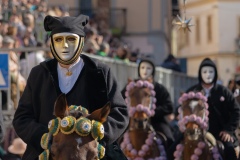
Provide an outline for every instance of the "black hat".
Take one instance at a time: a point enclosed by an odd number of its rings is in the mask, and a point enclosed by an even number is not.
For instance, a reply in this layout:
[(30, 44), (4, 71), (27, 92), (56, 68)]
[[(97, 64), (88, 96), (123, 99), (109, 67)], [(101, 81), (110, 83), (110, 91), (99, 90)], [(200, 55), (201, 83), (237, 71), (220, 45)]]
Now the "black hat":
[(85, 36), (84, 27), (88, 22), (89, 18), (89, 17), (84, 15), (80, 15), (77, 17), (72, 17), (68, 16), (64, 17), (54, 17), (49, 15), (45, 17), (44, 22), (44, 27), (47, 32), (51, 32), (49, 36), (52, 36), (53, 34), (65, 32), (69, 32), (74, 33), (80, 36)]

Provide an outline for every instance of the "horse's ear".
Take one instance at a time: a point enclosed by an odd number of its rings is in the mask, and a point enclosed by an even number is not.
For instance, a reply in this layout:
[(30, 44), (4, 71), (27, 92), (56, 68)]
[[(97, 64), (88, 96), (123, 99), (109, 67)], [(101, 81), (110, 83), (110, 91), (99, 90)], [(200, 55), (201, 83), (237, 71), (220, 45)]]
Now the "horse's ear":
[(153, 77), (151, 76), (147, 78), (147, 81), (151, 83), (153, 83)]
[(54, 106), (54, 115), (57, 117), (63, 118), (64, 117), (67, 115), (68, 115), (68, 107), (65, 94), (61, 94), (57, 99)]
[(180, 98), (185, 92), (184, 91), (180, 91)]
[(205, 96), (205, 92), (203, 88), (200, 92), (203, 93), (201, 94)]
[(130, 78), (128, 78), (128, 83), (132, 82), (133, 80)]
[(111, 105), (109, 101), (108, 103), (104, 105), (105, 106), (92, 112), (87, 118), (91, 120), (95, 120), (102, 123), (106, 121), (107, 119), (108, 114), (109, 116), (110, 111), (110, 107)]

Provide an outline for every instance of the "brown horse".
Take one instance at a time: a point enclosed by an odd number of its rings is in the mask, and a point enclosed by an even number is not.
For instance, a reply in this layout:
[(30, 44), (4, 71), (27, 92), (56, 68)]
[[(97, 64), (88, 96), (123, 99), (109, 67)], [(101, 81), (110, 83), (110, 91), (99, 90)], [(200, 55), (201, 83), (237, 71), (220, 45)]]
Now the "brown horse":
[(49, 129), (49, 133), (44, 134), (41, 141), (41, 147), (46, 150), (39, 156), (39, 159), (60, 160), (96, 160), (100, 159), (104, 156), (105, 150), (98, 142), (99, 139), (103, 138), (104, 133), (104, 129), (102, 123), (104, 123), (110, 111), (110, 103), (108, 103), (103, 107), (89, 114), (87, 110), (80, 106), (72, 106), (68, 107), (64, 93), (58, 97), (55, 103), (54, 114), (57, 118), (51, 121), (50, 122), (48, 127)]
[(192, 92), (188, 93), (184, 93), (179, 100), (181, 106), (179, 109), (179, 127), (180, 131), (184, 133), (184, 137), (182, 143), (178, 144), (174, 153), (175, 160), (181, 160), (179, 159), (188, 160), (218, 160), (221, 156), (218, 151), (217, 143), (215, 139), (211, 134), (207, 132), (208, 126), (208, 114), (209, 114), (208, 110), (207, 97), (203, 96), (201, 92), (195, 93)]
[(127, 157), (133, 160), (155, 159), (166, 160), (166, 154), (165, 149), (163, 145), (163, 140), (165, 139), (160, 139), (160, 137), (154, 130), (149, 121), (151, 116), (155, 114), (154, 110), (156, 107), (155, 105), (156, 99), (154, 98), (155, 94), (153, 84), (147, 81), (142, 81), (140, 80), (136, 82), (130, 82), (127, 86), (125, 96), (126, 94), (126, 101), (128, 106), (130, 119), (129, 129), (127, 131), (124, 135), (123, 140), (121, 144), (121, 148)]

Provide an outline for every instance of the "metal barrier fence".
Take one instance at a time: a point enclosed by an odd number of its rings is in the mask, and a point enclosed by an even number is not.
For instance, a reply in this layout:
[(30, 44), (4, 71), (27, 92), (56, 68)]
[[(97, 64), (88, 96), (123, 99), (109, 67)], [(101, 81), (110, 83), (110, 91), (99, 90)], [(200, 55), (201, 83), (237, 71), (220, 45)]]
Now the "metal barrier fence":
[[(198, 83), (198, 79), (195, 77), (190, 77), (183, 73), (174, 72), (174, 71), (160, 67), (156, 67), (155, 77), (155, 81), (159, 82), (159, 83), (164, 85), (166, 87), (170, 94), (175, 107), (178, 105), (178, 99), (180, 96), (181, 92), (183, 92), (187, 89), (194, 84)], [(127, 63), (117, 60), (112, 59), (107, 57), (102, 57), (91, 55), (88, 56), (98, 59), (104, 63), (105, 63), (112, 68), (111, 69), (115, 75), (116, 78), (121, 89), (125, 88), (124, 87), (127, 83), (128, 78), (134, 79), (138, 77), (137, 68), (138, 65), (135, 63)]]

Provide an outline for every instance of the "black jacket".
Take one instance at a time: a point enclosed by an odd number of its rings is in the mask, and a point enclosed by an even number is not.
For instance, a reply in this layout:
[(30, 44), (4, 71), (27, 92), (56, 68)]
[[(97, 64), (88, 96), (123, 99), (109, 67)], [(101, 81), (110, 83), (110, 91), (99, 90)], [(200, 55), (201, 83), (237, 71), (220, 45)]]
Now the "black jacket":
[[(225, 87), (221, 85), (215, 84), (213, 88), (212, 88), (210, 92), (210, 96), (208, 97), (208, 101), (209, 109), (208, 107), (209, 113), (209, 132), (210, 132), (217, 138), (219, 137), (219, 133), (222, 131), (226, 131), (233, 135), (234, 135), (235, 131), (237, 128), (239, 122), (240, 110), (239, 104), (238, 104), (230, 91)], [(202, 91), (203, 89), (201, 84), (196, 84), (198, 85), (193, 86), (187, 90), (187, 92), (194, 91)]]
[[(48, 122), (55, 117), (53, 115), (54, 104), (56, 99), (61, 93), (58, 82), (57, 61), (54, 59), (43, 62), (39, 65), (33, 68), (27, 81), (27, 85), (23, 94), (19, 101), (19, 105), (14, 116), (13, 125), (19, 137), (23, 139), (27, 144), (27, 149), (23, 157), (23, 160), (31, 160), (36, 159), (43, 150), (40, 146), (40, 140), (43, 133), (48, 132)], [(102, 107), (109, 101), (111, 102), (111, 111), (106, 122), (104, 123), (105, 133), (104, 139), (102, 140), (102, 144), (109, 148), (108, 146), (117, 140), (128, 126), (129, 120), (127, 109), (126, 105), (122, 97), (115, 79), (108, 66), (84, 55), (80, 55), (84, 62), (84, 66), (76, 82), (70, 92), (66, 94), (68, 105), (81, 105), (88, 109), (90, 113), (95, 110)], [(106, 151), (106, 155), (108, 155), (108, 148)], [(118, 159), (117, 154), (114, 159)], [(118, 149), (115, 145), (115, 149)]]
[(225, 87), (221, 85), (217, 84), (217, 80), (218, 74), (217, 69), (215, 64), (211, 59), (207, 58), (206, 58), (201, 62), (198, 73), (198, 77), (199, 83), (193, 86), (186, 91), (186, 92), (195, 91), (203, 91), (202, 83), (203, 84), (204, 83), (201, 74), (201, 69), (205, 66), (209, 66), (213, 67), (215, 72), (215, 76), (212, 83), (213, 87), (210, 91), (210, 95), (207, 102), (209, 106), (208, 111), (209, 109), (209, 132), (213, 134), (215, 138), (220, 139), (219, 134), (222, 131), (226, 131), (229, 133), (237, 140), (235, 133), (235, 131), (237, 128), (239, 122), (240, 114), (240, 107), (230, 90), (229, 90)]

